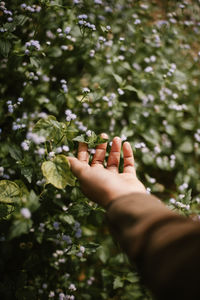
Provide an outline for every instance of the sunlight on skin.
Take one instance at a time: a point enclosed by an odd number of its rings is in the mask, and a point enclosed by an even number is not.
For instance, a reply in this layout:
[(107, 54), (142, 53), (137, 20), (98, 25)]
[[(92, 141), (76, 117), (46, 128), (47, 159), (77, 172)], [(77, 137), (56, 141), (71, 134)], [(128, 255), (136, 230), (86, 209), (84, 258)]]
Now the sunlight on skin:
[[(79, 143), (77, 158), (68, 157), (72, 171), (81, 183), (81, 188), (85, 195), (93, 201), (105, 207), (108, 203), (114, 199), (126, 194), (135, 192), (146, 193), (146, 190), (143, 184), (137, 179), (134, 163), (134, 159), (131, 146), (127, 141), (123, 145), (124, 164), (123, 173), (119, 173), (119, 168), (121, 147), (122, 143), (121, 138), (117, 137), (114, 137), (108, 159), (107, 168), (104, 167), (104, 162), (106, 153), (107, 143), (100, 144), (96, 147), (96, 151), (92, 160), (91, 165), (89, 165), (89, 156), (87, 143)], [(107, 134), (102, 134), (102, 138), (108, 138)]]

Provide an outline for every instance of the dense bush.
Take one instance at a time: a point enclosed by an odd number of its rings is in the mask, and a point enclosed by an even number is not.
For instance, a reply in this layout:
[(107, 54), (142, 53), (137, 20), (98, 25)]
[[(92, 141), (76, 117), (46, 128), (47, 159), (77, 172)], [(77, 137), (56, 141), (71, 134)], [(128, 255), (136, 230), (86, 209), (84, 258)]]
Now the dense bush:
[(0, 299), (122, 299), (151, 299), (150, 294), (141, 286), (137, 273), (131, 268), (127, 259), (113, 243), (106, 225), (104, 210), (84, 197), (71, 173), (66, 159), (66, 155), (76, 155), (77, 141), (87, 141), (92, 155), (96, 144), (102, 142), (98, 134), (108, 132), (110, 141), (116, 134), (133, 145), (138, 174), (148, 189), (162, 199), (172, 209), (176, 209), (182, 214), (198, 219), (200, 196), (199, 172), (200, 138), (200, 67), (200, 47), (198, 43), (200, 32), (200, 1), (181, 1), (81, 0), (41, 0), (29, 1), (9, 0), (8, 3), (0, 2), (0, 54), (1, 58), (0, 71), (0, 208), (1, 219), (0, 228)]

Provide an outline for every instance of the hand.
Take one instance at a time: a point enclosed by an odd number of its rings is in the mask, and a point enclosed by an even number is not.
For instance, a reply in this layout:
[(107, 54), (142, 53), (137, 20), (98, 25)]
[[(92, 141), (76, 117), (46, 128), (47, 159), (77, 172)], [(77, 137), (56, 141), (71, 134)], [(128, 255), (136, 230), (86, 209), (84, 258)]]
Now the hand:
[[(130, 193), (146, 193), (146, 190), (144, 186), (137, 177), (134, 165), (134, 158), (131, 146), (127, 141), (123, 145), (124, 164), (123, 173), (119, 173), (119, 169), (121, 145), (121, 140), (119, 137), (115, 137), (112, 142), (111, 150), (107, 162), (107, 168), (104, 167), (104, 161), (107, 147), (107, 143), (96, 146), (96, 152), (93, 157), (91, 164), (89, 166), (89, 157), (87, 144), (83, 143), (79, 143), (78, 152), (78, 159), (73, 157), (68, 157), (72, 171), (80, 182), (82, 191), (88, 198), (104, 207), (106, 207), (112, 200)], [(102, 138), (107, 138), (107, 134), (102, 134)]]

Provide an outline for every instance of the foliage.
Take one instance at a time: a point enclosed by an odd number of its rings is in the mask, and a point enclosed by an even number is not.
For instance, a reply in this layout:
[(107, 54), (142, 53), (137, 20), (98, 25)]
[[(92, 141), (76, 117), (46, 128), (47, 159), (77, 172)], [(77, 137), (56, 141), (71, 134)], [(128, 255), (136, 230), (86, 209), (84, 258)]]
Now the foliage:
[(104, 210), (88, 200), (81, 192), (78, 183), (72, 175), (66, 157), (76, 155), (78, 141), (87, 142), (92, 156), (96, 145), (103, 142), (99, 134), (107, 131), (110, 140), (117, 135), (130, 141), (134, 150), (138, 176), (142, 179), (147, 188), (164, 201), (170, 208), (198, 220), (199, 216), (200, 190), (199, 176), (200, 134), (200, 85), (200, 46), (198, 42), (200, 31), (200, 1), (188, 0), (167, 1), (95, 0), (31, 0), (24, 2), (17, 0), (11, 0), (6, 3), (0, 1), (0, 90), (1, 94), (0, 109), (0, 255), (0, 299), (97, 299), (151, 299), (150, 295), (141, 285), (136, 271), (132, 270), (127, 259), (113, 242), (106, 224)]

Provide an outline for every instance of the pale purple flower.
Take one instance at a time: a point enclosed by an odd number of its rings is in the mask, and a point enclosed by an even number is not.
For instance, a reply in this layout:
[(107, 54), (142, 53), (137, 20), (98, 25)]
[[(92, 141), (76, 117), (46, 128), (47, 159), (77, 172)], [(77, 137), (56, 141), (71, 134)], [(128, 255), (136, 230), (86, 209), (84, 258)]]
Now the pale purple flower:
[(27, 219), (30, 219), (31, 217), (31, 213), (29, 209), (27, 208), (22, 208), (20, 211), (22, 216)]
[(90, 89), (86, 87), (82, 89), (82, 92), (85, 93), (90, 93)]
[(63, 235), (62, 240), (63, 238), (63, 242), (64, 241), (68, 244), (70, 244), (68, 245), (72, 244), (72, 240), (70, 236), (68, 235)]

